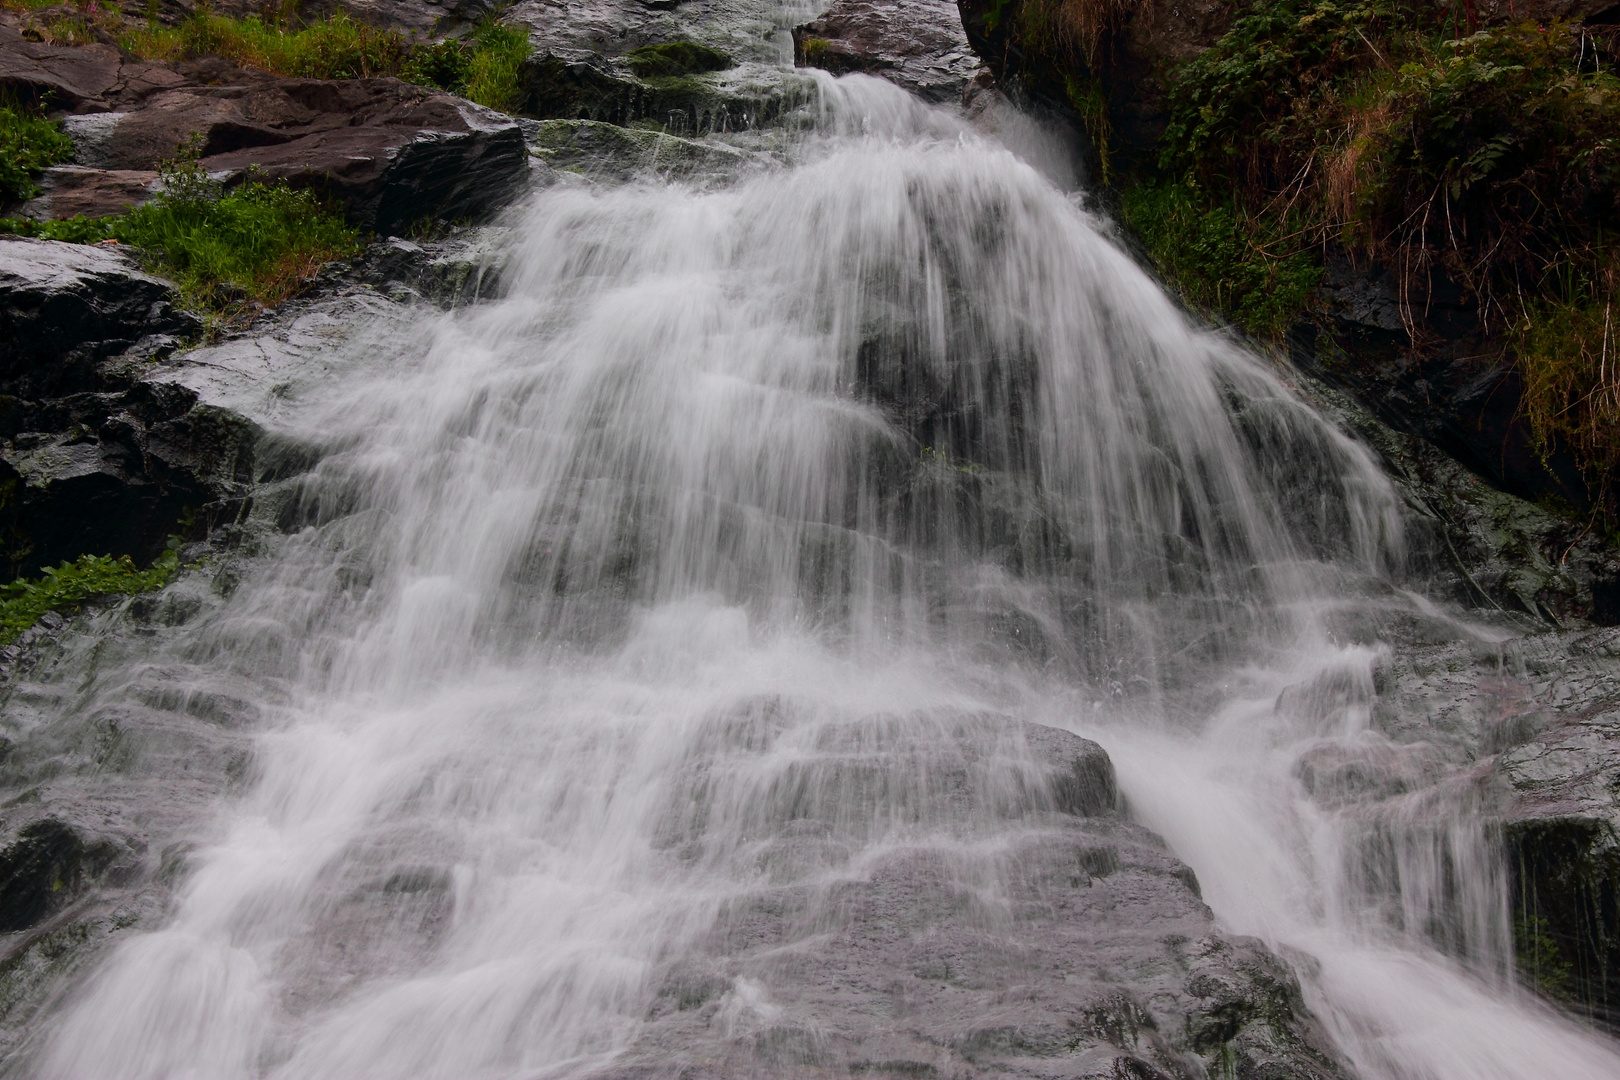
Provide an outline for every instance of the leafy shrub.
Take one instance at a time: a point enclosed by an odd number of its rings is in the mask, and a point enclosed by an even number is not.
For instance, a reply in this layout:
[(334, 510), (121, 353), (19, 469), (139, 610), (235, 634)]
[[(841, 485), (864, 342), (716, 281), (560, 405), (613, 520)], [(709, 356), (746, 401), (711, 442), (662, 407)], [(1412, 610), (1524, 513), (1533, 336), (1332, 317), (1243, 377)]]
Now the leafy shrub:
[(99, 596), (150, 591), (165, 586), (179, 569), (178, 540), (171, 540), (169, 548), (146, 570), (140, 570), (129, 557), (86, 556), (45, 571), (39, 579), (21, 579), (0, 586), (0, 645), (8, 644), (33, 625), (48, 611), (69, 612), (77, 610), (84, 601)]
[(401, 78), (419, 85), (432, 86), (453, 92), (459, 92), (466, 84), (470, 69), (470, 51), (464, 42), (449, 39), (416, 49), (400, 74)]
[(34, 181), (40, 171), (48, 166), (72, 158), (73, 146), (58, 124), (45, 118), (39, 109), (6, 97), (0, 97), (0, 204), (28, 200), (40, 191)]

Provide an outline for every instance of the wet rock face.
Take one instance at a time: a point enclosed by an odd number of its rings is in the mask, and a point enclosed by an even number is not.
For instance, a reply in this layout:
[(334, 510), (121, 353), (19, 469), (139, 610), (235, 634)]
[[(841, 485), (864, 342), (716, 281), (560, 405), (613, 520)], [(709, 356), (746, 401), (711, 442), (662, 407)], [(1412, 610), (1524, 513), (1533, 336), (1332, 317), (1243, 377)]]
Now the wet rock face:
[(959, 102), (980, 66), (963, 30), (960, 12), (949, 0), (837, 0), (819, 19), (793, 28), (794, 60), (798, 66), (820, 67), (837, 75), (858, 72), (884, 77), (932, 102)]
[(90, 879), (104, 871), (120, 855), (117, 846), (106, 841), (88, 840), (67, 824), (48, 817), (24, 827), (7, 847), (0, 851), (0, 934), (29, 929), (74, 898)]
[(1375, 670), (1370, 735), (1354, 748), (1325, 745), (1301, 758), (1295, 772), (1317, 803), (1378, 817), (1381, 807), (1414, 836), (1426, 835), (1449, 808), (1458, 808), (1504, 860), (1506, 897), (1518, 977), (1526, 985), (1612, 1029), (1620, 1027), (1620, 629), (1535, 633), (1502, 641), (1424, 640), (1416, 628), (1385, 627), (1385, 638), (1400, 641)]
[[(1533, 500), (1551, 494), (1570, 506), (1587, 507), (1590, 498), (1578, 465), (1565, 450), (1545, 454), (1536, 446), (1528, 424), (1518, 410), (1523, 386), (1514, 365), (1500, 343), (1484, 333), (1472, 304), (1464, 302), (1461, 291), (1437, 273), (1429, 296), (1402, 304), (1391, 276), (1376, 266), (1358, 268), (1330, 259), (1319, 295), (1327, 333), (1303, 325), (1295, 331), (1290, 349), (1296, 364), (1350, 391), (1390, 425), (1427, 440), (1503, 491)], [(1422, 349), (1413, 349), (1413, 330), (1430, 344)]]
[(35, 396), (87, 389), (94, 383), (94, 363), (152, 335), (188, 335), (201, 328), (197, 318), (177, 309), (174, 286), (141, 272), (132, 259), (113, 248), (7, 237), (0, 241), (0, 389), (12, 395)]
[(83, 554), (128, 554), (145, 560), (157, 554), (181, 517), (189, 512), (208, 518), (230, 517), (244, 496), (251, 477), (255, 429), (239, 416), (198, 404), (195, 393), (141, 382), (139, 374), (151, 360), (169, 353), (201, 327), (198, 319), (173, 307), (173, 286), (138, 271), (130, 257), (110, 248), (8, 238), (0, 243), (0, 390), (0, 482), (8, 493), (0, 507), (0, 547), (9, 572), (29, 574)]
[[(757, 857), (773, 884), (725, 904), (698, 952), (665, 971), (643, 1033), (627, 1054), (598, 1078), (810, 1076), (844, 1073), (882, 1077), (953, 1076), (1193, 1078), (1215, 1067), (1243, 1077), (1336, 1078), (1289, 968), (1256, 941), (1220, 937), (1189, 869), (1168, 854), (1156, 837), (1116, 815), (1111, 763), (1101, 746), (1064, 731), (1000, 718), (966, 719), (945, 737), (955, 751), (912, 778), (902, 755), (864, 757), (844, 750), (873, 744), (872, 735), (828, 733), (820, 742), (838, 755), (769, 784), (770, 792), (795, 792), (791, 801), (765, 799), (749, 832), (763, 841)], [(868, 850), (859, 871), (805, 872), (839, 865), (853, 847), (850, 827), (881, 807), (863, 804), (858, 793), (879, 791), (885, 807), (914, 817), (926, 831), (931, 806), (996, 821), (997, 853), (985, 859), (955, 839), (920, 831), (913, 840)], [(702, 844), (702, 814), (669, 842), (677, 847)], [(769, 748), (758, 722), (749, 740), (715, 739), (716, 744)]]
[(1494, 764), (1494, 775), (1505, 783), (1505, 799), (1499, 812), (1515, 878), (1521, 968), (1538, 988), (1581, 1005), (1611, 1027), (1620, 1027), (1620, 628), (1591, 633), (1526, 640), (1508, 658), (1506, 678), (1521, 693), (1495, 722), (1498, 742), (1504, 744)]
[[(1485, 481), (1428, 440), (1387, 425), (1355, 395), (1303, 373), (1298, 384), (1315, 406), (1377, 454), (1403, 500), (1408, 582), (1429, 596), (1447, 599), (1488, 619), (1506, 619), (1516, 632), (1615, 624), (1620, 617), (1607, 598), (1620, 580), (1620, 554), (1583, 522), (1552, 514)], [(1372, 641), (1375, 636), (1365, 629), (1346, 628), (1351, 640)]]
[(1110, 123), (1117, 152), (1155, 153), (1154, 145), (1165, 127), (1164, 102), (1172, 69), (1207, 48), (1224, 34), (1237, 7), (1228, 0), (1146, 0), (1118, 5), (1116, 22), (1105, 34), (1092, 56), (1047, 42), (1024, 42), (1019, 36), (1021, 0), (957, 0), (966, 35), (974, 51), (1002, 85), (1059, 108), (1068, 108), (1068, 80), (1077, 77), (1099, 79), (1108, 94)]

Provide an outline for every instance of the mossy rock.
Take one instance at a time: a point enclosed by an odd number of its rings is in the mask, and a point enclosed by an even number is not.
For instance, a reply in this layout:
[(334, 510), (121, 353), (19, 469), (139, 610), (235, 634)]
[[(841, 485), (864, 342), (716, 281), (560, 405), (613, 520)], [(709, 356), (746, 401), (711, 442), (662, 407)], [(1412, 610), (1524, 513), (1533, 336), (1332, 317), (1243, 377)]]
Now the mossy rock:
[(636, 75), (643, 78), (672, 77), (725, 70), (735, 65), (734, 61), (724, 53), (712, 48), (688, 41), (678, 41), (640, 47), (626, 55), (625, 61)]

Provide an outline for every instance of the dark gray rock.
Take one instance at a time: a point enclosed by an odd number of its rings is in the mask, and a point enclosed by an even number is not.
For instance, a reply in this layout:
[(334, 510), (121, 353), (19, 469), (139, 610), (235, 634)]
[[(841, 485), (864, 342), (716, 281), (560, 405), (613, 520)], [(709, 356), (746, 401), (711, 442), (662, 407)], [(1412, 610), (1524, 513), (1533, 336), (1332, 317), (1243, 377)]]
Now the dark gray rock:
[(117, 846), (101, 839), (88, 839), (60, 820), (45, 818), (22, 828), (11, 843), (0, 851), (0, 933), (10, 933), (30, 928), (73, 899), (91, 879), (105, 872), (120, 854)]
[(571, 58), (542, 51), (526, 59), (520, 73), (520, 113), (540, 119), (590, 120), (618, 125), (648, 125), (682, 137), (748, 131), (772, 123), (800, 102), (793, 89), (774, 79), (754, 80), (747, 73), (707, 72), (642, 78), (600, 57)]
[[(1308, 376), (1296, 376), (1300, 387), (1315, 406), (1372, 449), (1402, 496), (1409, 550), (1408, 581), (1426, 594), (1451, 600), (1489, 619), (1504, 619), (1519, 632), (1620, 623), (1620, 606), (1609, 599), (1620, 582), (1620, 554), (1586, 521), (1555, 514), (1494, 486), (1422, 437), (1390, 427), (1350, 393)], [(1373, 640), (1364, 629), (1348, 631), (1353, 640)]]
[(174, 286), (140, 271), (132, 259), (114, 248), (18, 238), (0, 238), (0, 391), (28, 397), (84, 390), (93, 385), (95, 363), (153, 334), (189, 335), (201, 328), (196, 318), (176, 308)]
[(31, 574), (83, 554), (130, 555), (143, 563), (159, 553), (184, 516), (200, 529), (234, 519), (246, 498), (252, 474), (257, 428), (239, 415), (198, 402), (196, 394), (172, 385), (139, 382), (122, 392), (82, 393), (38, 402), (18, 401), (0, 434), (0, 483), (9, 484), (10, 497), (0, 511), (0, 540), (13, 573)]
[(836, 74), (859, 72), (884, 77), (932, 102), (959, 102), (981, 66), (969, 43), (956, 5), (948, 0), (838, 0), (815, 21), (793, 27), (794, 57), (796, 65), (822, 68)]
[[(1591, 497), (1576, 461), (1560, 447), (1544, 453), (1520, 410), (1522, 384), (1516, 367), (1499, 340), (1486, 333), (1471, 302), (1438, 271), (1427, 294), (1402, 297), (1392, 278), (1378, 266), (1356, 267), (1330, 259), (1321, 290), (1326, 333), (1311, 325), (1295, 329), (1290, 348), (1296, 364), (1351, 392), (1386, 423), (1427, 440), (1501, 490), (1535, 501), (1551, 496), (1576, 509), (1589, 508)], [(1422, 350), (1412, 347), (1418, 338), (1429, 343)]]
[(589, 120), (555, 120), (542, 123), (534, 141), (534, 155), (552, 168), (597, 180), (620, 182), (641, 176), (690, 181), (706, 178), (729, 179), (757, 163), (751, 154), (714, 141), (689, 139), (642, 128), (630, 128)]

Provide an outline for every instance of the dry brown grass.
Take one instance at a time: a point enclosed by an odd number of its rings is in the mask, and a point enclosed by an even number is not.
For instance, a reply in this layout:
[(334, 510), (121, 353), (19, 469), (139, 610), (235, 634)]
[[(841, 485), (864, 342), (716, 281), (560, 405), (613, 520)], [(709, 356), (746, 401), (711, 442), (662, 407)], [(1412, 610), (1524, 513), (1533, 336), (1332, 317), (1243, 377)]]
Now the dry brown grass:
[(1053, 50), (1085, 60), (1088, 65), (1095, 66), (1110, 34), (1119, 29), (1130, 14), (1141, 4), (1141, 0), (1028, 0), (1022, 11), (1026, 40), (1040, 42)]

